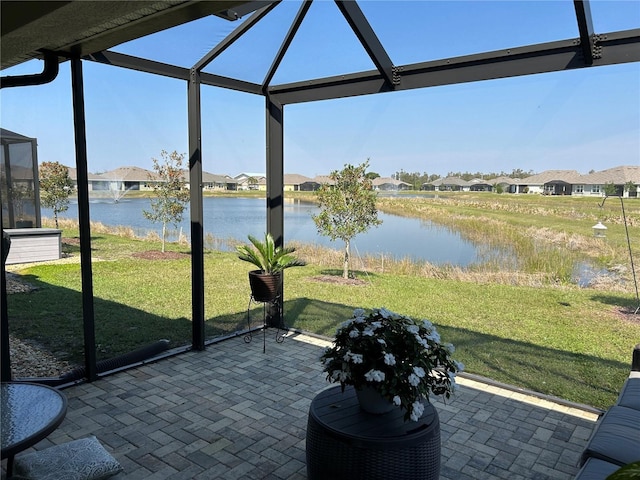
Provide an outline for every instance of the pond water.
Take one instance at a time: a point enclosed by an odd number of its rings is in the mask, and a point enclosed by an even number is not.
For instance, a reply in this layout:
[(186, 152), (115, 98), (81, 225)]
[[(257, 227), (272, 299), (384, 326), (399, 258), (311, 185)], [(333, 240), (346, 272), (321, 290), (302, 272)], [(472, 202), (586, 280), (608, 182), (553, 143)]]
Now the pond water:
[[(386, 214), (379, 212), (379, 218), (383, 221), (381, 225), (355, 237), (352, 243), (352, 256), (377, 255), (388, 257), (425, 260), (436, 265), (449, 264), (462, 267), (481, 262), (491, 256), (501, 255), (483, 245), (476, 245), (462, 238), (459, 233), (427, 221)], [(204, 232), (220, 239), (233, 239), (246, 242), (247, 235), (263, 236), (266, 229), (266, 213), (265, 200), (256, 198), (204, 197), (203, 202)], [(150, 231), (161, 232), (161, 224), (155, 224), (144, 218), (142, 210), (150, 210), (150, 200), (146, 198), (123, 198), (116, 203), (113, 199), (92, 199), (90, 203), (90, 220), (112, 226), (130, 226), (138, 236), (144, 236)], [(318, 234), (311, 216), (319, 211), (316, 205), (296, 199), (285, 199), (284, 210), (285, 242), (296, 241), (320, 245), (342, 250), (344, 244), (340, 241), (332, 242), (326, 237)], [(188, 206), (182, 222), (171, 234), (170, 240), (175, 240), (180, 230), (189, 238), (190, 232)], [(77, 202), (73, 198), (70, 207), (60, 217), (77, 219)], [(53, 218), (52, 210), (42, 208), (42, 216)], [(167, 227), (173, 229), (173, 224)]]

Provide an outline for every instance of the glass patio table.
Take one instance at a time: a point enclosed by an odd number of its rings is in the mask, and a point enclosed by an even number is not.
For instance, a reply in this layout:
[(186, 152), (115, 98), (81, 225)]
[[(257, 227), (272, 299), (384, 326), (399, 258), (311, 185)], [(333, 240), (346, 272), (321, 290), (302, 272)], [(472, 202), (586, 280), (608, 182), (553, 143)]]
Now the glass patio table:
[(7, 469), (7, 477), (12, 474), (14, 455), (34, 445), (46, 437), (60, 425), (66, 415), (67, 407), (67, 400), (64, 394), (53, 388), (39, 384), (3, 382), (0, 389), (1, 445), (1, 459), (8, 458)]

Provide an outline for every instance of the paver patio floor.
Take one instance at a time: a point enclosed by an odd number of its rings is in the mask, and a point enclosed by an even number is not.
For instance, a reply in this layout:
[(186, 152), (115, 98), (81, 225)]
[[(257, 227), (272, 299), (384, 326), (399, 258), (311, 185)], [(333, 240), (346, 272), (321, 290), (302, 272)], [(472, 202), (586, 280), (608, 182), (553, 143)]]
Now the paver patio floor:
[[(240, 336), (209, 346), (204, 352), (189, 352), (108, 376), (95, 382), (73, 386), (64, 390), (69, 400), (68, 413), (60, 428), (37, 445), (37, 450), (94, 434), (125, 468), (115, 479), (306, 479), (305, 448), (306, 422), (310, 403), (317, 393), (328, 386), (318, 358), (327, 342), (303, 335), (291, 334), (279, 345), (270, 330), (264, 354), (261, 333), (256, 334), (252, 343), (246, 343)], [(433, 397), (441, 420), (442, 455), (441, 480), (511, 479), (570, 479), (578, 472), (577, 462), (594, 426), (597, 415), (591, 412), (460, 377), (460, 390), (446, 404), (438, 397)]]

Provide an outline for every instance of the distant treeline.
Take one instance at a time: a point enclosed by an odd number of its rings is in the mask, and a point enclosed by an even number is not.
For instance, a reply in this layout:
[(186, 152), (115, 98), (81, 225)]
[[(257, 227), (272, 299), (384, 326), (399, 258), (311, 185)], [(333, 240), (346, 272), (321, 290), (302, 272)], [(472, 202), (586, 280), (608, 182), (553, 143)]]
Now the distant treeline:
[[(507, 173), (503, 171), (498, 173), (494, 172), (489, 173), (477, 172), (450, 172), (444, 177), (458, 177), (466, 181), (477, 178), (489, 180), (500, 177), (519, 178), (524, 178), (536, 174), (531, 170), (526, 171), (521, 169), (513, 169), (511, 173)], [(415, 172), (408, 172), (401, 170), (393, 174), (393, 178), (410, 184), (417, 188), (422, 184), (432, 182), (437, 179), (442, 178), (441, 175)]]

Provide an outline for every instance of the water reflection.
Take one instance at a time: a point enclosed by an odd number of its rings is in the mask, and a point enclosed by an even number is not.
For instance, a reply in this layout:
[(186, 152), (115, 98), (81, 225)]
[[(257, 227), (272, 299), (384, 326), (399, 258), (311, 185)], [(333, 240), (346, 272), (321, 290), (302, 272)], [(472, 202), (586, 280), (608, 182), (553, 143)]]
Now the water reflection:
[[(464, 267), (489, 261), (509, 265), (515, 261), (510, 253), (493, 248), (486, 244), (476, 244), (462, 237), (459, 232), (427, 221), (391, 215), (380, 212), (379, 216), (383, 222), (379, 227), (370, 229), (367, 233), (356, 236), (352, 244), (352, 255), (361, 256), (369, 255), (400, 259), (425, 260), (433, 264)], [(266, 229), (266, 203), (263, 198), (204, 197), (203, 201), (204, 233), (218, 239), (233, 239), (244, 242), (248, 234), (261, 237)], [(160, 234), (162, 225), (153, 223), (144, 218), (142, 211), (150, 209), (150, 200), (145, 198), (123, 198), (116, 203), (110, 198), (93, 198), (90, 203), (91, 220), (111, 226), (130, 226), (138, 236), (145, 236), (150, 230)], [(341, 241), (331, 242), (328, 238), (318, 234), (311, 216), (319, 211), (314, 204), (296, 199), (284, 199), (285, 241), (295, 241), (321, 245), (340, 250), (344, 247)], [(188, 209), (183, 220), (169, 240), (176, 240), (180, 230), (188, 237), (190, 233)], [(77, 203), (73, 202), (64, 216), (68, 218), (77, 218)], [(42, 216), (53, 217), (50, 209), (43, 209)], [(217, 246), (223, 249), (231, 247), (221, 242)]]

